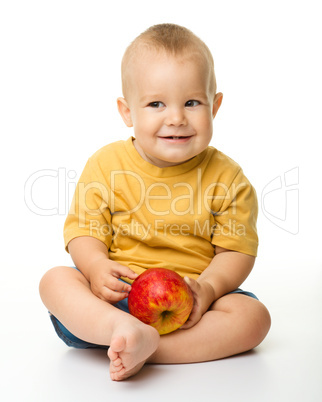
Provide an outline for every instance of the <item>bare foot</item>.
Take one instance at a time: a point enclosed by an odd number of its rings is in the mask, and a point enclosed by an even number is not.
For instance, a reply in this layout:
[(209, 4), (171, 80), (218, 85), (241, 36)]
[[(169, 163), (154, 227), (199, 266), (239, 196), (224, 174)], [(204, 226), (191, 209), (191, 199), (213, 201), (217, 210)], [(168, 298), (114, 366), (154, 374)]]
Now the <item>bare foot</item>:
[(112, 380), (116, 381), (120, 381), (134, 375), (142, 368), (146, 361), (156, 350), (159, 343), (160, 337), (157, 331), (152, 327), (138, 322), (136, 326), (131, 325), (131, 326), (124, 325), (122, 328), (118, 327), (112, 337), (111, 344), (107, 354), (110, 359), (110, 375)]

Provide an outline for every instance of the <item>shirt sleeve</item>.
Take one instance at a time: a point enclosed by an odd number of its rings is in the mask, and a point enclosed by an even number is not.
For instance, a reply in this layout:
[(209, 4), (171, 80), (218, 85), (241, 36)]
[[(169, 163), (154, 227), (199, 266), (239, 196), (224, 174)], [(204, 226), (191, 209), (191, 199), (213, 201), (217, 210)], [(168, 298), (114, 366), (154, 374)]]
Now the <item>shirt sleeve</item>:
[(64, 227), (64, 239), (66, 252), (68, 249), (68, 243), (74, 238), (82, 236), (90, 236), (98, 239), (105, 243), (109, 249), (112, 241), (112, 236), (111, 215), (109, 207), (110, 190), (104, 176), (99, 167), (99, 164), (91, 159), (89, 159), (85, 167), (77, 184), (69, 212)]
[(215, 222), (212, 233), (212, 244), (218, 246), (250, 255), (257, 256), (258, 240), (256, 225), (258, 213), (258, 207), (256, 191), (240, 169), (237, 173), (231, 184), (227, 186), (220, 184), (216, 194), (214, 195), (212, 205), (212, 212)]

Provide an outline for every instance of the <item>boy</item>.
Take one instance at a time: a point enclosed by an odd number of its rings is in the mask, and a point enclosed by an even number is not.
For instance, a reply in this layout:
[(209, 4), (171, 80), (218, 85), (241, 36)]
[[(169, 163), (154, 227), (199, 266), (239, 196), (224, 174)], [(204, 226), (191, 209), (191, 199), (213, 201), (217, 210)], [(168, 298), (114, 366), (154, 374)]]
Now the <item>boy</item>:
[[(222, 102), (222, 93), (217, 93), (212, 56), (206, 45), (189, 30), (173, 24), (160, 24), (150, 28), (138, 37), (126, 50), (122, 63), (123, 98), (117, 100), (119, 111), (126, 125), (134, 128), (135, 138), (110, 144), (100, 150), (89, 159), (78, 184), (64, 230), (65, 244), (77, 268), (57, 267), (46, 273), (40, 282), (40, 292), (43, 302), (51, 313), (52, 321), (60, 337), (69, 345), (80, 347), (108, 347), (111, 380), (121, 381), (137, 373), (145, 363), (183, 363), (209, 361), (226, 357), (252, 349), (264, 339), (270, 327), (270, 316), (263, 304), (251, 293), (238, 289), (251, 271), (254, 264), (258, 243), (256, 231), (257, 205), (255, 191), (237, 164), (209, 145), (212, 137), (212, 122)], [(174, 270), (184, 277), (194, 294), (194, 307), (188, 320), (181, 329), (160, 337), (156, 330), (127, 313), (126, 299), (131, 288), (130, 284), (142, 271), (154, 267), (162, 267)]]

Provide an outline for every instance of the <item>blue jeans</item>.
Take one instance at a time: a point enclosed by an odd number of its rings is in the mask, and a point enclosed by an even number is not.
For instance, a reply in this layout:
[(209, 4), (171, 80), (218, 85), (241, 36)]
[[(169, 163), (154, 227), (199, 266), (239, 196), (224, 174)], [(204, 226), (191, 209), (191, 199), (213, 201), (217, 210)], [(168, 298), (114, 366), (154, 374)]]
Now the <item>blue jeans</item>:
[[(100, 349), (108, 349), (110, 346), (93, 344), (80, 339), (73, 335), (56, 317), (50, 313), (50, 318), (57, 334), (68, 346), (81, 349), (93, 348)], [(128, 304), (128, 300), (127, 298), (113, 305), (117, 308), (125, 312), (129, 313)], [(229, 293), (230, 294), (242, 294), (253, 298), (258, 299), (252, 292), (245, 291), (239, 288)], [(78, 268), (72, 267), (76, 269)]]

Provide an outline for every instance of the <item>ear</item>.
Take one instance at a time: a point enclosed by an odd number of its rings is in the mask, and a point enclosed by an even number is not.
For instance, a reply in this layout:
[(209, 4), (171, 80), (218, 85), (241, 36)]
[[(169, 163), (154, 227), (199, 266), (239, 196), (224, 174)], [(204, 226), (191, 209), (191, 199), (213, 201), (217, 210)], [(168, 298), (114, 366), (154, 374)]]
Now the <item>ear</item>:
[(132, 127), (133, 125), (132, 119), (131, 116), (131, 112), (127, 102), (124, 98), (120, 97), (117, 100), (117, 102), (118, 110), (123, 120), (128, 127)]
[(215, 96), (213, 104), (213, 108), (212, 112), (213, 118), (214, 119), (216, 115), (218, 110), (220, 107), (222, 103), (223, 98), (223, 94), (219, 92)]

